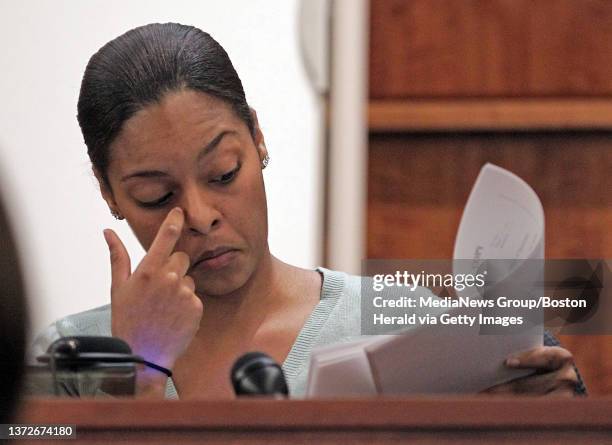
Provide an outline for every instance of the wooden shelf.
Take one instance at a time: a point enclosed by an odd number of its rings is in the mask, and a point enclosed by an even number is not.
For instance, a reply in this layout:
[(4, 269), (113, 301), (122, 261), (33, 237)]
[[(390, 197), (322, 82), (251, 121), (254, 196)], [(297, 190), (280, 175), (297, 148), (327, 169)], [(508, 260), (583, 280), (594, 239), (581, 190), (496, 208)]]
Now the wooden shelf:
[(369, 131), (374, 132), (455, 131), (489, 130), (494, 131), (568, 130), (612, 130), (612, 99), (587, 98), (581, 99), (523, 98), (525, 99), (439, 99), (407, 100), (370, 100), (368, 113)]

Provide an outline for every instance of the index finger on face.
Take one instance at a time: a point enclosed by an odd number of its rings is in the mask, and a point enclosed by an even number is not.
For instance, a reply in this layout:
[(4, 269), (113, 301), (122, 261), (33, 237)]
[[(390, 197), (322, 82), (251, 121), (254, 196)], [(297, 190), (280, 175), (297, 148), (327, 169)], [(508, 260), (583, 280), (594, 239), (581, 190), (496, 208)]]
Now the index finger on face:
[(166, 261), (173, 251), (182, 231), (184, 222), (184, 215), (181, 208), (177, 207), (170, 211), (161, 225), (157, 233), (155, 238), (143, 260), (143, 262), (160, 264)]
[(506, 363), (509, 367), (516, 368), (530, 368), (551, 371), (559, 369), (569, 363), (573, 363), (573, 356), (569, 351), (561, 347), (555, 346), (543, 346), (519, 354), (509, 358)]

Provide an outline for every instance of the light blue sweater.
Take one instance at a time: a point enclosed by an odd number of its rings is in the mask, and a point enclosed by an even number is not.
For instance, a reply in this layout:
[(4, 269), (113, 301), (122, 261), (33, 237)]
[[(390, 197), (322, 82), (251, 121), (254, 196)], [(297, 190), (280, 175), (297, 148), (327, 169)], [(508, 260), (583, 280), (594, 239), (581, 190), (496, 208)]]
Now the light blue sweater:
[[(306, 388), (310, 353), (314, 347), (345, 341), (360, 335), (361, 325), (361, 309), (360, 305), (361, 283), (360, 277), (317, 267), (323, 278), (321, 298), (298, 335), (282, 366), (293, 398), (303, 396)], [(30, 355), (35, 356), (44, 353), (52, 342), (61, 337), (84, 335), (111, 336), (111, 315), (110, 304), (97, 308), (65, 317), (51, 324), (46, 330), (36, 337)], [(171, 379), (167, 379), (166, 398), (173, 399), (178, 398), (177, 392)]]
[[(348, 275), (348, 274), (319, 267), (317, 270), (322, 274), (323, 280), (320, 300), (298, 335), (282, 366), (292, 397), (303, 397), (306, 391), (310, 354), (315, 347), (352, 340), (361, 335), (361, 297), (362, 285), (371, 286), (371, 278)], [(98, 308), (68, 316), (53, 323), (35, 339), (30, 353), (33, 358), (44, 353), (52, 342), (61, 337), (84, 335), (111, 336), (111, 317), (110, 304)], [(168, 379), (166, 390), (166, 399), (177, 399), (178, 395), (172, 380)], [(559, 345), (558, 341), (546, 331), (544, 337), (544, 345), (551, 346)], [(579, 374), (579, 381), (576, 387), (576, 394), (587, 394), (584, 384)], [(379, 293), (386, 298), (392, 298), (397, 291), (392, 288)], [(419, 295), (433, 295), (429, 289), (419, 287)], [(362, 279), (369, 280), (362, 283)], [(414, 309), (415, 313), (420, 309)]]

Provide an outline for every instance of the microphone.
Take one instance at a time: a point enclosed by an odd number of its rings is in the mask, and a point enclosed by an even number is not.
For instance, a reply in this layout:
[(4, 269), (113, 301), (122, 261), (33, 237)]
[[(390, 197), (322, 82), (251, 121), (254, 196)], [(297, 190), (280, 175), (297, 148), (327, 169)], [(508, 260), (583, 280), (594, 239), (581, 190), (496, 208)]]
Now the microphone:
[(78, 397), (82, 395), (93, 395), (99, 390), (118, 395), (128, 395), (134, 393), (135, 383), (135, 363), (142, 363), (143, 359), (137, 355), (133, 355), (130, 346), (124, 341), (116, 337), (88, 336), (74, 336), (59, 338), (49, 346), (47, 353), (36, 358), (39, 362), (48, 363), (50, 368), (54, 392), (56, 396), (60, 396), (60, 386), (63, 392), (73, 397)]
[(283, 398), (288, 397), (289, 392), (284, 374), (280, 365), (267, 355), (261, 352), (249, 352), (237, 359), (231, 370), (231, 380), (236, 396), (262, 396), (271, 395)]

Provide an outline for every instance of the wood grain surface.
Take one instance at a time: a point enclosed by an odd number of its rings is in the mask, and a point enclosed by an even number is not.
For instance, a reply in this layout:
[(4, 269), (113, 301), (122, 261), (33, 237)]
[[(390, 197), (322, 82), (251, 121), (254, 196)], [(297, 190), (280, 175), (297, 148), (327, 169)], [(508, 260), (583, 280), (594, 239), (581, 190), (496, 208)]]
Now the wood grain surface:
[[(17, 422), (29, 424), (73, 424), (76, 428), (76, 439), (69, 443), (105, 444), (117, 442), (135, 444), (187, 443), (192, 444), (285, 444), (290, 443), (345, 444), (439, 443), (468, 444), (499, 442), (529, 444), (612, 443), (612, 399), (553, 399), (440, 398), (434, 398), (289, 401), (251, 400), (227, 401), (85, 401), (68, 401), (38, 400), (25, 402)], [(32, 440), (18, 443), (42, 443)], [(67, 443), (59, 440), (51, 443)]]
[(368, 123), (370, 131), (377, 132), (440, 131), (524, 131), (551, 130), (555, 131), (566, 130), (603, 130), (608, 131), (612, 129), (612, 99), (590, 98), (571, 99), (563, 98), (535, 98), (528, 97), (507, 99), (492, 98), (484, 99), (435, 99), (371, 100), (368, 107)]
[(370, 98), (375, 99), (391, 99), (425, 97), (531, 97), (608, 96), (612, 95), (612, 3), (604, 0), (372, 0), (371, 5), (370, 30)]

